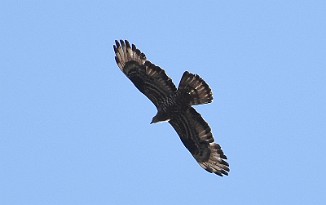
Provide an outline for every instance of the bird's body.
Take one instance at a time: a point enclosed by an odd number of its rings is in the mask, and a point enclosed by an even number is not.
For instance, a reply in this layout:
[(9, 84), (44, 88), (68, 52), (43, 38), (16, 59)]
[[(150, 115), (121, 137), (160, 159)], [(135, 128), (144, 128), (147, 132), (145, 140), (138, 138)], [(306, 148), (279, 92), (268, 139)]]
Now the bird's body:
[(140, 52), (134, 45), (130, 46), (129, 42), (120, 40), (120, 44), (117, 40), (114, 49), (116, 56), (116, 61), (119, 67), (123, 72), (134, 84), (140, 91), (150, 99), (157, 108), (157, 114), (152, 118), (152, 123), (164, 121), (168, 121), (176, 131), (185, 146), (201, 166), (206, 170), (221, 176), (228, 175), (229, 167), (224, 154), (220, 146), (215, 143), (210, 128), (206, 122), (196, 110), (191, 105), (207, 104), (211, 102), (213, 98), (211, 90), (205, 81), (198, 76), (190, 73), (188, 71), (184, 72), (177, 89), (170, 78), (166, 75), (164, 70), (148, 61), (143, 53)]
[(189, 95), (186, 94), (188, 93), (182, 92), (178, 92), (178, 91), (164, 98), (159, 102), (158, 106), (158, 110), (157, 114), (153, 117), (152, 123), (163, 121), (167, 121), (173, 119), (174, 119), (178, 116), (183, 112), (190, 108), (190, 102)]

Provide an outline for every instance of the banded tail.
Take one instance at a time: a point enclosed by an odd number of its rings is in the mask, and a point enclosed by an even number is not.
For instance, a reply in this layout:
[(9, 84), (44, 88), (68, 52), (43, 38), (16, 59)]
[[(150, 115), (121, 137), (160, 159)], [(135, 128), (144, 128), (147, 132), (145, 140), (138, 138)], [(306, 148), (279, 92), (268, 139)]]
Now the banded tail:
[(208, 85), (202, 78), (197, 75), (192, 74), (187, 71), (185, 71), (180, 81), (178, 90), (179, 89), (181, 91), (185, 91), (189, 93), (191, 98), (190, 103), (192, 105), (206, 104), (212, 102), (213, 98), (213, 96), (211, 90)]

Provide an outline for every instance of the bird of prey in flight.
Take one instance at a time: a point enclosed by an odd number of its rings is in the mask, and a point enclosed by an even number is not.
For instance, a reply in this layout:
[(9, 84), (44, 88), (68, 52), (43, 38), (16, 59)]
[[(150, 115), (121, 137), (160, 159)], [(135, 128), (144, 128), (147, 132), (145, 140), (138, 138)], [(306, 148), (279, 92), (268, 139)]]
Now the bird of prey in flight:
[(130, 79), (137, 89), (153, 102), (157, 109), (157, 114), (152, 118), (152, 123), (166, 121), (170, 123), (177, 133), (183, 143), (202, 168), (211, 173), (214, 173), (220, 176), (228, 175), (229, 170), (229, 165), (226, 161), (227, 157), (224, 154), (219, 144), (215, 143), (211, 130), (208, 124), (192, 106), (195, 105), (206, 104), (212, 102), (213, 98), (211, 90), (206, 82), (200, 76), (185, 71), (177, 88), (169, 77), (168, 77), (163, 69), (147, 60), (145, 55), (133, 44), (132, 45), (126, 40), (115, 41), (114, 47), (115, 59), (120, 70)]

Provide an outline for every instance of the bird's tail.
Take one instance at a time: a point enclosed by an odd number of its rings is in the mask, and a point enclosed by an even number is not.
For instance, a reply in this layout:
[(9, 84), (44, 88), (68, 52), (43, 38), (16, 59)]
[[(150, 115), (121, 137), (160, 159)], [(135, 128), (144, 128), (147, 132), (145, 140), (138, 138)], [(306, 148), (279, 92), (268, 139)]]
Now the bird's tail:
[(212, 102), (213, 98), (211, 90), (208, 85), (202, 78), (197, 75), (192, 74), (187, 71), (185, 71), (183, 75), (179, 84), (179, 88), (177, 88), (181, 91), (184, 91), (190, 94), (190, 104), (192, 105), (205, 104)]

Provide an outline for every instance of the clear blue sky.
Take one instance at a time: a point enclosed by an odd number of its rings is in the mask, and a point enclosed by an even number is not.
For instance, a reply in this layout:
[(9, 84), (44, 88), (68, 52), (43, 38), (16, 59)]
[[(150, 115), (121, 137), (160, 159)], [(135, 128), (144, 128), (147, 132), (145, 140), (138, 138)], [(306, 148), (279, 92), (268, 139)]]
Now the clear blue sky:
[[(326, 129), (326, 1), (199, 1), (194, 2), (182, 1), (1, 1), (0, 8), (0, 205), (29, 204), (33, 205), (110, 204), (263, 204), (322, 204), (326, 202), (326, 167), (325, 163)], [(177, 85), (184, 70), (198, 74), (207, 81), (213, 91), (214, 103), (196, 108), (210, 125), (216, 140), (222, 147), (229, 159), (231, 170), (230, 175), (222, 178), (204, 171), (195, 161), (182, 144), (172, 127), (167, 123), (150, 125), (151, 119), (156, 112), (154, 105), (138, 91), (116, 66), (112, 46), (115, 39), (127, 39), (141, 49), (152, 62), (162, 67)]]

